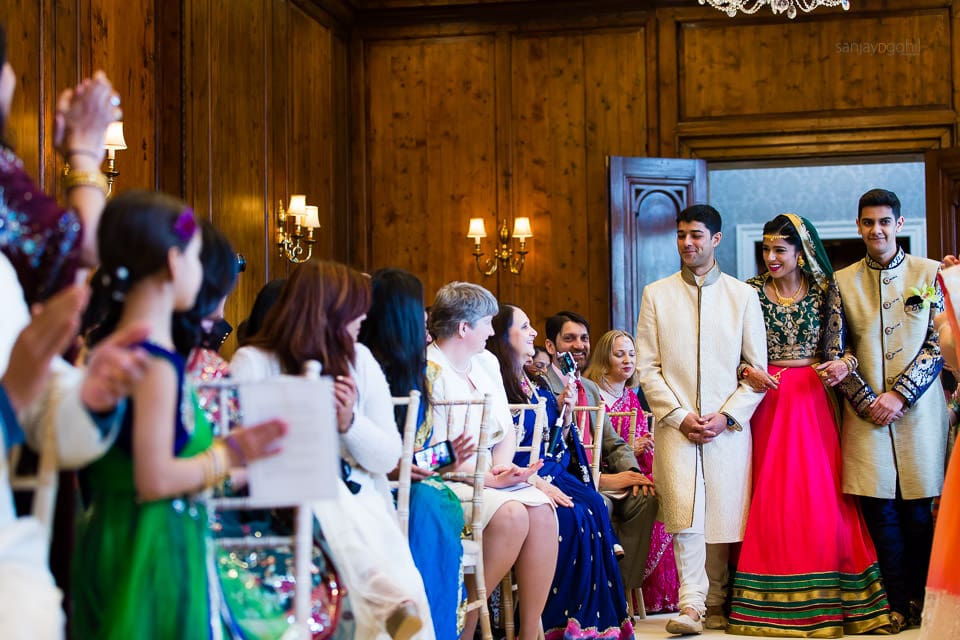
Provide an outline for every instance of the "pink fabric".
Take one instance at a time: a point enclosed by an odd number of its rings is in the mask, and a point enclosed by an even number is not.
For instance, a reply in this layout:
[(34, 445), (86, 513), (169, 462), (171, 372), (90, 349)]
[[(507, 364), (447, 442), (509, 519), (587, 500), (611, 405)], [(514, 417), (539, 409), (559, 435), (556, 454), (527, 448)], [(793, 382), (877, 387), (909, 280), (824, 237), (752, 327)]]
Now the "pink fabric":
[(841, 491), (841, 453), (837, 425), (825, 390), (813, 366), (783, 369), (772, 365), (769, 373), (781, 372), (780, 388), (768, 391), (751, 419), (753, 442), (753, 495), (738, 570), (746, 573), (779, 576), (838, 571), (849, 574), (858, 574), (877, 561), (875, 550), (854, 498)]
[[(655, 522), (652, 532), (650, 549), (647, 562), (642, 590), (646, 613), (677, 611), (679, 600), (678, 594), (679, 582), (671, 535), (666, 532), (662, 522)], [(638, 416), (636, 437), (641, 437), (649, 432), (637, 394), (625, 387), (623, 394), (611, 405), (606, 407), (608, 412), (617, 412), (637, 410)], [(637, 457), (641, 472), (652, 479), (653, 457), (654, 451), (649, 449)], [(627, 416), (610, 418), (614, 428), (625, 441), (629, 441), (630, 420)]]

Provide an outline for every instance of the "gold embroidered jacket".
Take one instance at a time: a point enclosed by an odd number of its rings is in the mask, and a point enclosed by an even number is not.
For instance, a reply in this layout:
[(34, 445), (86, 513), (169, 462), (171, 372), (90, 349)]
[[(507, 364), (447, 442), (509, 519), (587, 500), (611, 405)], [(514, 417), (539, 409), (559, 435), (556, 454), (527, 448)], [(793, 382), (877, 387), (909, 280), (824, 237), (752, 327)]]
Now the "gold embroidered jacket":
[[(836, 273), (834, 283), (828, 296), (825, 351), (826, 359), (838, 359), (847, 348), (859, 359), (859, 368), (839, 386), (845, 398), (842, 423), (843, 488), (846, 493), (889, 499), (895, 498), (898, 482), (904, 499), (915, 499), (939, 495), (944, 477), (947, 418), (945, 401), (938, 384), (938, 376), (943, 364), (933, 318), (942, 308), (942, 296), (936, 281), (939, 262), (905, 254), (901, 248), (886, 268), (868, 257)], [(879, 427), (864, 417), (872, 401), (881, 393), (893, 390), (899, 392), (907, 400), (902, 420)], [(933, 286), (934, 295), (925, 299), (910, 290)]]

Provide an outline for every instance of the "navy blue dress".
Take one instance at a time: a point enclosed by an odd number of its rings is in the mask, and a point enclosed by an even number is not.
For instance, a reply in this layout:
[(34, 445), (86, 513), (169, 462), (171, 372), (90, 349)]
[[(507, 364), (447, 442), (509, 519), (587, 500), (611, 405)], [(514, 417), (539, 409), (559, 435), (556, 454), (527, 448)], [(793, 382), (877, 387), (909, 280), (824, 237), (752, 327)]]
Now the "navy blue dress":
[[(555, 427), (558, 411), (552, 393), (544, 389), (534, 389), (530, 401), (536, 404), (541, 396), (547, 398), (547, 423), (550, 427), (549, 437), (545, 439), (540, 450), (544, 463), (538, 474), (573, 499), (573, 507), (557, 507), (559, 530), (559, 548), (557, 564), (552, 585), (542, 617), (546, 640), (571, 639), (633, 639), (633, 628), (627, 612), (625, 595), (617, 559), (612, 547), (617, 541), (604, 500), (594, 486), (578, 429), (573, 425), (564, 436), (562, 428)], [(531, 446), (535, 420), (535, 412), (525, 411), (524, 432), (519, 446)], [(515, 456), (514, 463), (524, 467), (529, 464), (530, 453), (524, 452)]]

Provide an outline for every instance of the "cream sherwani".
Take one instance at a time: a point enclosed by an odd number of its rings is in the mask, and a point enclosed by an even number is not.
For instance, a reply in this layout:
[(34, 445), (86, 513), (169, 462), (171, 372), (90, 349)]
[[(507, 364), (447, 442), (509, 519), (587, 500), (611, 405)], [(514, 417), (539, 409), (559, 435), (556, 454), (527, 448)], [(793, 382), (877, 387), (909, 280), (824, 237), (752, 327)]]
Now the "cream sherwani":
[[(885, 268), (868, 257), (835, 273), (836, 288), (828, 301), (827, 355), (834, 358), (842, 356), (844, 350), (851, 350), (859, 361), (859, 368), (843, 382), (840, 388), (849, 402), (844, 402), (842, 427), (843, 489), (846, 493), (885, 499), (895, 499), (898, 483), (905, 501), (940, 495), (943, 482), (948, 416), (938, 380), (942, 359), (932, 317), (943, 307), (938, 285), (932, 300), (925, 303), (909, 289), (936, 284), (939, 262), (906, 254), (901, 249)], [(902, 419), (880, 427), (862, 416), (878, 393), (895, 390), (907, 399)]]
[[(661, 502), (661, 517), (668, 532), (675, 533), (693, 526), (698, 460), (702, 460), (705, 511), (704, 532), (707, 544), (742, 541), (750, 497), (751, 450), (750, 417), (763, 397), (737, 378), (737, 366), (742, 362), (765, 369), (767, 364), (765, 324), (755, 289), (721, 272), (716, 264), (699, 285), (688, 268), (644, 288), (637, 329), (637, 364), (641, 386), (657, 421), (654, 475)], [(679, 430), (680, 423), (690, 412), (701, 415), (722, 411), (735, 420), (741, 429), (728, 429), (706, 445), (693, 444)]]

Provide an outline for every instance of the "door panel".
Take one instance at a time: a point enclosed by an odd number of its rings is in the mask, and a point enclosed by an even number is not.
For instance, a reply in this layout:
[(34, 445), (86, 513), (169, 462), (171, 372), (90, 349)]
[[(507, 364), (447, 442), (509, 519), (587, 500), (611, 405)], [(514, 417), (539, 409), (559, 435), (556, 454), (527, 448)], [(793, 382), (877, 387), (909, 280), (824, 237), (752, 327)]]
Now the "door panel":
[(636, 326), (642, 292), (645, 286), (678, 270), (679, 262), (675, 239), (677, 214), (690, 205), (707, 202), (707, 173), (705, 160), (621, 157), (612, 155), (609, 159), (609, 175), (610, 203), (609, 222), (611, 255), (611, 327), (634, 333)]
[(960, 213), (960, 147), (928, 151), (925, 155), (926, 171), (927, 242), (927, 254), (929, 258), (937, 260), (948, 254), (956, 256), (960, 247), (960, 228), (957, 218)]

